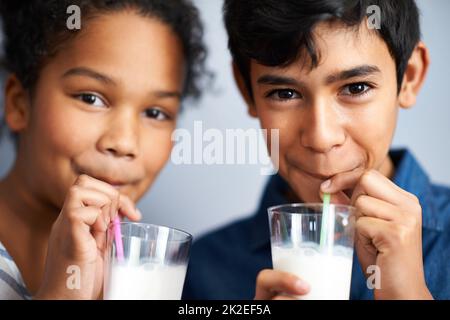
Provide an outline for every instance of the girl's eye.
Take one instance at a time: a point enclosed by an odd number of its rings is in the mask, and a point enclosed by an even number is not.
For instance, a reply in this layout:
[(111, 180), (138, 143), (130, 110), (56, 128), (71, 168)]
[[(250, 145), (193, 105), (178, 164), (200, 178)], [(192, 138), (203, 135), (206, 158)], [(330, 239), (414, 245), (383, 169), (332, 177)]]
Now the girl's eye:
[(282, 101), (301, 98), (301, 95), (296, 91), (292, 89), (275, 89), (277, 90), (273, 90), (266, 96), (273, 99)]
[(359, 96), (364, 94), (371, 90), (372, 88), (373, 87), (366, 83), (353, 83), (346, 86), (345, 86), (341, 92), (342, 95), (353, 96)]
[(161, 110), (157, 108), (150, 108), (144, 111), (145, 118), (146, 117), (160, 121), (168, 120), (170, 118), (166, 113)]
[(105, 104), (101, 98), (94, 94), (86, 93), (84, 93), (77, 96), (77, 98), (83, 102), (90, 105), (102, 107), (106, 105)]

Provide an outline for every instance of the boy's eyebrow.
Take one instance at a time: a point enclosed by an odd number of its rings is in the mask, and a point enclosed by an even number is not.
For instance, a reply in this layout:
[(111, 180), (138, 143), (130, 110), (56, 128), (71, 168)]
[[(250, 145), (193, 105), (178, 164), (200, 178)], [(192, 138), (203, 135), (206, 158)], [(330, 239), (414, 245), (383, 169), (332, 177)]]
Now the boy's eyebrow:
[[(346, 70), (340, 71), (334, 74), (327, 76), (325, 82), (328, 85), (332, 83), (349, 79), (355, 77), (365, 76), (381, 72), (377, 66), (371, 65), (362, 65)], [(258, 84), (275, 85), (286, 85), (301, 86), (302, 82), (294, 78), (290, 77), (276, 75), (270, 74), (266, 74), (258, 78), (257, 82)]]
[(258, 78), (257, 82), (258, 84), (275, 85), (291, 85), (298, 86), (300, 83), (295, 78), (276, 75), (271, 74), (267, 74)]
[(337, 82), (346, 80), (354, 77), (358, 77), (371, 75), (375, 73), (381, 73), (380, 69), (376, 66), (372, 65), (362, 65), (346, 70), (340, 71), (334, 74), (332, 74), (326, 77), (325, 83), (328, 85)]
[(89, 68), (83, 67), (76, 67), (71, 69), (70, 69), (64, 73), (63, 78), (76, 75), (86, 76), (97, 80), (106, 84), (112, 85), (116, 85), (115, 81), (109, 77), (103, 74)]

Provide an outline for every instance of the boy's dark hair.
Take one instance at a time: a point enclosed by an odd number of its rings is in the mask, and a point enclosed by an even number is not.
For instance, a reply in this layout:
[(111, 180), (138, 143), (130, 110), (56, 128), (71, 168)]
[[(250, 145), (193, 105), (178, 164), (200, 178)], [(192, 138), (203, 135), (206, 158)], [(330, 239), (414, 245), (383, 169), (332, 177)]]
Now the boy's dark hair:
[(312, 32), (315, 26), (322, 21), (339, 22), (348, 27), (358, 27), (372, 12), (367, 12), (367, 8), (372, 5), (377, 5), (380, 10), (381, 18), (380, 29), (375, 30), (386, 44), (396, 64), (397, 86), (400, 91), (402, 79), (409, 59), (420, 38), (419, 13), (414, 0), (225, 0), (223, 9), (225, 24), (229, 37), (229, 46), (233, 59), (242, 75), (246, 86), (252, 97), (252, 90), (250, 80), (250, 58), (261, 64), (269, 66), (285, 66), (295, 61), (304, 51), (309, 55), (311, 62), (311, 68), (317, 67), (319, 60), (319, 54), (316, 49), (313, 39)]
[(19, 1), (15, 0), (0, 0), (0, 11), (3, 28), (3, 56), (1, 60), (2, 65), (8, 72), (16, 74), (24, 87), (31, 92), (38, 79), (40, 71), (47, 58), (55, 54), (65, 42), (78, 34), (77, 30), (69, 30), (66, 25), (67, 19), (71, 16), (67, 12), (67, 8), (72, 5), (77, 5), (81, 10), (81, 19), (82, 23), (98, 14), (132, 8), (144, 16), (153, 17), (169, 25), (180, 40), (183, 46), (187, 70), (185, 86), (183, 92), (184, 97), (198, 98), (201, 93), (200, 77), (205, 71), (206, 48), (203, 42), (203, 29), (199, 16), (198, 10), (192, 5), (191, 0), (44, 0)]

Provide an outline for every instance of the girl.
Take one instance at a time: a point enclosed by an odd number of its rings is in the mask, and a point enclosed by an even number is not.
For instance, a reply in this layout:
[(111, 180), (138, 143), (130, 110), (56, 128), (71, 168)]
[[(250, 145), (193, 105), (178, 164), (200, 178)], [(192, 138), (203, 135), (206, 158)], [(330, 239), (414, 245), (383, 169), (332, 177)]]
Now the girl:
[[(102, 0), (94, 1), (56, 0), (19, 2), (11, 0), (0, 3), (4, 35), (4, 62), (8, 73), (4, 93), (4, 117), (15, 142), (17, 153), (12, 169), (0, 183), (0, 299), (36, 298), (41, 299), (96, 299), (101, 297), (103, 274), (103, 255), (107, 226), (117, 213), (131, 220), (139, 220), (141, 216), (135, 205), (152, 183), (168, 159), (172, 145), (171, 134), (174, 129), (182, 97), (199, 96), (198, 79), (203, 70), (206, 51), (201, 41), (202, 30), (197, 11), (188, 0)], [(66, 284), (72, 266), (80, 268), (80, 289), (71, 290)], [(68, 8), (79, 8), (81, 29), (68, 28), (68, 19), (78, 19)]]

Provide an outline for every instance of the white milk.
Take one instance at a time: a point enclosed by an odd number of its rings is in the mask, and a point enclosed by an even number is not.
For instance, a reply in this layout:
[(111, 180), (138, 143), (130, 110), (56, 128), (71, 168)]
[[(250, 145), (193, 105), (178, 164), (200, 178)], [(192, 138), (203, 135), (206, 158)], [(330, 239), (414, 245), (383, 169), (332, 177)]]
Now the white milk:
[(309, 294), (297, 297), (300, 299), (311, 300), (349, 300), (352, 267), (353, 249), (340, 246), (333, 247), (334, 255), (327, 255), (319, 252), (318, 247), (283, 248), (272, 246), (272, 257), (274, 269), (288, 272), (294, 274), (309, 283), (311, 289)]
[(184, 281), (187, 267), (182, 265), (180, 266), (172, 266), (148, 263), (139, 266), (119, 265), (113, 265), (110, 271), (110, 278), (109, 283), (105, 283), (106, 287), (105, 294), (105, 300), (180, 300), (181, 298)]

